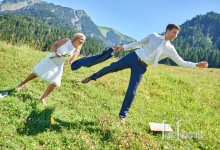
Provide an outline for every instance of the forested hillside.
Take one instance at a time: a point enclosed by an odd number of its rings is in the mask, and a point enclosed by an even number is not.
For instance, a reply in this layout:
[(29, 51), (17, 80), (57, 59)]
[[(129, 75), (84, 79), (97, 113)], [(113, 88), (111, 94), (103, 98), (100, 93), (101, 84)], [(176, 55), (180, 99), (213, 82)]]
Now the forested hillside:
[[(102, 40), (104, 42), (105, 46), (111, 46), (123, 43), (128, 43), (135, 40), (125, 35), (124, 35), (117, 31), (111, 32), (105, 36), (100, 32), (99, 26), (94, 23), (90, 17), (84, 10), (76, 10), (68, 7), (64, 7), (59, 5), (54, 5), (53, 3), (49, 3), (39, 0), (3, 0), (0, 4), (0, 14), (13, 14), (19, 16), (28, 16), (44, 22), (49, 24), (50, 25), (61, 28), (72, 28), (79, 32), (81, 32), (86, 35), (89, 36), (93, 37), (93, 38)], [(111, 31), (114, 31), (114, 29), (111, 29)], [(114, 37), (119, 37), (117, 38)]]
[(191, 20), (186, 21), (185, 23), (181, 25), (181, 29), (180, 33), (173, 43), (175, 47), (180, 55), (184, 60), (192, 61), (196, 62), (205, 60), (209, 63), (209, 67), (213, 67), (220, 68), (220, 14), (214, 13), (215, 12), (211, 12), (204, 15), (199, 15), (195, 17)]
[[(180, 33), (176, 39), (172, 42), (179, 54), (184, 60), (196, 62), (205, 61), (209, 62), (209, 67), (220, 68), (220, 15), (214, 12), (210, 12), (205, 15), (199, 15), (192, 19), (187, 21), (181, 25), (181, 29)], [(18, 16), (12, 15), (6, 14), (8, 15), (0, 15), (0, 39), (3, 40), (18, 44), (28, 44), (35, 48), (45, 51), (50, 51), (52, 46), (53, 42), (67, 37), (71, 38), (76, 31), (57, 20), (57, 26), (61, 26), (59, 28), (55, 26), (53, 21), (52, 25), (48, 25), (49, 21), (46, 23), (35, 19), (30, 17)], [(97, 54), (105, 49), (105, 44), (100, 40), (96, 40), (89, 36), (88, 36), (85, 44), (82, 50), (82, 54), (86, 55), (93, 54)], [(129, 51), (123, 51), (119, 53), (115, 53), (115, 57), (121, 57), (131, 52)], [(169, 59), (166, 59), (159, 62), (174, 65), (176, 64)], [(102, 32), (105, 33), (108, 28), (102, 28)]]
[[(72, 39), (74, 34), (76, 33), (76, 30), (72, 29), (62, 29), (51, 26), (41, 21), (28, 17), (19, 16), (11, 15), (3, 15), (1, 16), (0, 17), (0, 40), (2, 40), (7, 41), (11, 43), (20, 45), (25, 44), (27, 44), (31, 46), (36, 49), (39, 49), (43, 51), (51, 51), (52, 49), (52, 44), (56, 41), (60, 40), (64, 38), (68, 38)], [(85, 44), (83, 46), (81, 53), (86, 55), (91, 54), (95, 54), (99, 53), (105, 49), (105, 46), (101, 40), (96, 40), (90, 37), (87, 37)]]

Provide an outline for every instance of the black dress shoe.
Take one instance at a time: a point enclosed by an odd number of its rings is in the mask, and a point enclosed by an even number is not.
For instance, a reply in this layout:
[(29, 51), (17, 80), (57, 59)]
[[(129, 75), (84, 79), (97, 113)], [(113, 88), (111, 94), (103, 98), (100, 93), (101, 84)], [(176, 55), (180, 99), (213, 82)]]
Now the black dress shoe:
[(84, 83), (88, 83), (91, 79), (92, 78), (88, 77), (84, 79), (80, 82)]

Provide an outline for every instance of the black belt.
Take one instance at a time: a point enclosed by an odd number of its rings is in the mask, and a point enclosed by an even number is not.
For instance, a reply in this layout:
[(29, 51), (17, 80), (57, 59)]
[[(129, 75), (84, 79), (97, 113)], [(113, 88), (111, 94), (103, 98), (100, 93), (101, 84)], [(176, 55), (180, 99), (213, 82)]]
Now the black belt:
[(144, 62), (142, 61), (136, 53), (135, 53), (139, 62), (147, 68), (149, 66)]

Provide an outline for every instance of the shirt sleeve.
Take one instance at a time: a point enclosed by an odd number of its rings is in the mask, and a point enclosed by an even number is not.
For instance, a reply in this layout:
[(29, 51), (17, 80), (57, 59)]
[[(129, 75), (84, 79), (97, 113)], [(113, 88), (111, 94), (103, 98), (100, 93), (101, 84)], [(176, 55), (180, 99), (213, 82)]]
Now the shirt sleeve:
[(128, 50), (135, 49), (139, 48), (145, 45), (149, 42), (149, 39), (151, 35), (148, 36), (140, 41), (130, 43), (130, 44), (123, 45), (124, 50)]
[(189, 62), (191, 61), (184, 61), (178, 54), (175, 48), (173, 47), (171, 50), (171, 52), (169, 58), (173, 60), (176, 64), (182, 67), (196, 67), (196, 64), (198, 63)]

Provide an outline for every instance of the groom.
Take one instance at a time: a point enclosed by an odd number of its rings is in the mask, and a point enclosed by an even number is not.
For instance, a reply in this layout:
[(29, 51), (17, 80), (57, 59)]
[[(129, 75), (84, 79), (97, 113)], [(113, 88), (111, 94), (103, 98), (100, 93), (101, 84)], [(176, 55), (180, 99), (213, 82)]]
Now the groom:
[(156, 67), (159, 61), (165, 58), (171, 58), (174, 62), (180, 66), (185, 67), (197, 67), (206, 68), (208, 67), (208, 63), (204, 61), (202, 62), (196, 63), (185, 61), (177, 54), (175, 47), (169, 42), (174, 40), (177, 36), (179, 34), (180, 28), (177, 24), (169, 24), (166, 28), (166, 33), (162, 36), (155, 33), (151, 34), (145, 38), (140, 41), (135, 42), (125, 45), (117, 46), (113, 48), (117, 53), (123, 49), (125, 50), (138, 49), (133, 52), (127, 55), (116, 62), (115, 62), (95, 73), (93, 75), (82, 80), (82, 83), (87, 83), (92, 80), (96, 80), (101, 77), (109, 73), (116, 72), (127, 68), (131, 68), (131, 73), (129, 85), (126, 93), (119, 115), (120, 120), (121, 118), (121, 123), (125, 123), (125, 118), (130, 108), (136, 93), (137, 88), (141, 80), (144, 73), (146, 72), (147, 66), (152, 64)]

